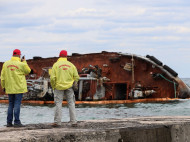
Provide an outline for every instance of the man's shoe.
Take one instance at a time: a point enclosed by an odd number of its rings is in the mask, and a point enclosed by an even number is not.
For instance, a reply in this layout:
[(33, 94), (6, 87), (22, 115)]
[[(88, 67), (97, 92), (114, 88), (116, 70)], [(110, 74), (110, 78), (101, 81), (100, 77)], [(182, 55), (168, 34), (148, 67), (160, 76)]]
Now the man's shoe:
[(14, 124), (14, 127), (26, 127), (24, 125), (20, 123), (21, 124)]
[(62, 126), (57, 124), (58, 123), (52, 123), (51, 126), (55, 128), (60, 128)]
[(69, 125), (72, 127), (77, 127), (78, 126), (77, 121), (69, 121)]
[(13, 124), (11, 123), (7, 123), (6, 127), (13, 127)]
[(72, 128), (73, 127), (77, 127), (78, 126), (77, 122), (73, 122), (75, 123), (71, 123)]

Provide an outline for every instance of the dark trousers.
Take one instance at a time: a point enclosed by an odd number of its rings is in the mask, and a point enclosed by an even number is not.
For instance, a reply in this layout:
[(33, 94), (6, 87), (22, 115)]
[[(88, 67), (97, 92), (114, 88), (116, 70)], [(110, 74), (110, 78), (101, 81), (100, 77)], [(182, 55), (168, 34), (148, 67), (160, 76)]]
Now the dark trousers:
[(7, 123), (12, 123), (13, 121), (13, 114), (14, 116), (14, 124), (19, 124), (21, 123), (20, 118), (20, 110), (21, 102), (23, 94), (8, 94), (9, 98), (9, 103), (7, 117)]

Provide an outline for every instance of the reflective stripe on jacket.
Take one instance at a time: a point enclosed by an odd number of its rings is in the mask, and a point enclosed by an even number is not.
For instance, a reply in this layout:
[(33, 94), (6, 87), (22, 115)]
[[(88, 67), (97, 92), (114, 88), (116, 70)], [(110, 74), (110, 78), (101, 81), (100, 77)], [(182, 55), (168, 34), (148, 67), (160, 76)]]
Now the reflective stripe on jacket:
[(7, 94), (16, 94), (23, 93), (27, 92), (27, 85), (25, 75), (29, 74), (31, 70), (26, 61), (21, 62), (20, 58), (18, 57), (12, 57), (11, 60), (6, 61), (3, 65), (3, 67), (1, 73), (1, 87), (4, 88), (5, 88)]
[(67, 61), (67, 58), (60, 57), (56, 63), (54, 63), (54, 64), (51, 71), (50, 78), (50, 82), (53, 89), (60, 90), (65, 90), (72, 87), (74, 81), (78, 81), (79, 80), (79, 76), (76, 68), (71, 62)]

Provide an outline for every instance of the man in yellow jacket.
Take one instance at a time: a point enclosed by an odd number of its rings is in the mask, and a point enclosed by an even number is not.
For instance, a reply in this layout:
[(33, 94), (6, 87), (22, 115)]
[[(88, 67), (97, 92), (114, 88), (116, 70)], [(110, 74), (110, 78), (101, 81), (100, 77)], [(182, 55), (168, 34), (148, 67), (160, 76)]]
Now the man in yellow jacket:
[(20, 107), (23, 94), (23, 93), (27, 92), (27, 85), (25, 77), (25, 75), (29, 74), (31, 70), (28, 65), (25, 59), (26, 58), (20, 59), (21, 53), (22, 52), (18, 49), (16, 49), (13, 51), (13, 55), (11, 59), (11, 60), (6, 61), (3, 65), (3, 67), (1, 73), (1, 86), (4, 91), (8, 94), (9, 100), (9, 104), (7, 116), (7, 127), (11, 127), (13, 126), (12, 121), (13, 123), (13, 115), (14, 117), (14, 127), (21, 127), (23, 126), (20, 120)]
[(56, 63), (54, 63), (50, 76), (50, 81), (51, 85), (54, 90), (54, 95), (55, 109), (55, 113), (53, 126), (57, 127), (61, 126), (62, 110), (62, 105), (63, 97), (65, 94), (69, 109), (70, 117), (70, 121), (73, 126), (76, 125), (77, 119), (76, 121), (75, 106), (75, 97), (74, 92), (72, 87), (74, 82), (75, 83), (78, 82), (79, 78), (79, 76), (76, 68), (71, 62), (67, 61), (67, 52), (66, 50), (62, 50), (60, 53), (59, 57), (60, 57)]

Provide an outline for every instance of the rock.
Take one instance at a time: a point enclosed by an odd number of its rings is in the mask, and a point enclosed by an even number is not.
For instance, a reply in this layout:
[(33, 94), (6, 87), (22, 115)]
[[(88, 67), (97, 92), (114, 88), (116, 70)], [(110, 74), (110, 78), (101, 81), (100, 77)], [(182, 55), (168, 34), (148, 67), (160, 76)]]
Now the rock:
[(58, 142), (56, 141), (63, 142), (143, 142), (141, 141), (148, 142), (185, 142), (190, 140), (190, 116), (162, 116), (160, 117), (140, 117), (134, 118), (116, 119), (96, 120), (82, 121), (78, 122), (77, 127), (72, 127), (69, 123), (63, 122), (60, 128), (53, 128), (50, 124), (46, 123), (42, 124), (30, 124), (25, 127), (20, 128), (8, 127), (10, 128), (4, 127), (0, 128), (0, 142)]

